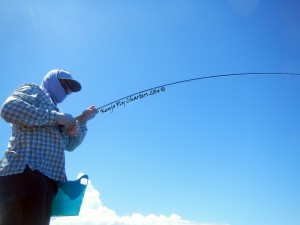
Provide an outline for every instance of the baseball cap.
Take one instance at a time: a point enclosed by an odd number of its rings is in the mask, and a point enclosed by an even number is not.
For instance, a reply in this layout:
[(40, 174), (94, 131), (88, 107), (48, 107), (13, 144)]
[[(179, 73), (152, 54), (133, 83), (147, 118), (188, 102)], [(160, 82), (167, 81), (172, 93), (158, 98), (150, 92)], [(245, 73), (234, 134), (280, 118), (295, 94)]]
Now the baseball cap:
[(74, 79), (73, 78), (71, 74), (67, 71), (63, 70), (58, 70), (57, 74), (57, 78), (61, 80), (67, 80), (70, 85), (70, 90), (71, 88), (72, 92), (79, 92), (81, 89), (81, 84), (79, 82)]

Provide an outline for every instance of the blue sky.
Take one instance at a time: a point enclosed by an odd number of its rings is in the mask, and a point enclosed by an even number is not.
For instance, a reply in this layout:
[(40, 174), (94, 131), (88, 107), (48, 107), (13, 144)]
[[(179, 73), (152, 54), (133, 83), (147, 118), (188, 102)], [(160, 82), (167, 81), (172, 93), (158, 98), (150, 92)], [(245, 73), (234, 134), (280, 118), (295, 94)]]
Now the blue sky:
[[(88, 174), (95, 189), (100, 192), (103, 204), (121, 216), (130, 215), (134, 213), (164, 215), (178, 214), (185, 220), (207, 223), (238, 225), (299, 225), (300, 217), (300, 151), (300, 76), (249, 76), (245, 77), (229, 77), (198, 81), (167, 87), (165, 92), (127, 104), (125, 108), (119, 108), (112, 113), (101, 113), (88, 124), (89, 132), (84, 142), (75, 152), (66, 153), (68, 179), (75, 179), (79, 171)], [(51, 69), (59, 68), (69, 70), (82, 84), (83, 88), (80, 93), (73, 94), (59, 106), (63, 111), (77, 116), (90, 105), (100, 106), (117, 99), (142, 90), (167, 83), (197, 77), (218, 74), (246, 72), (291, 72), (300, 73), (300, 3), (296, 0), (248, 0), (206, 1), (198, 0), (104, 1), (80, 0), (52, 1), (13, 1), (0, 1), (0, 36), (1, 46), (0, 57), (2, 89), (0, 93), (2, 103), (16, 87), (26, 82), (40, 83), (44, 75)], [(0, 126), (2, 137), (0, 142), (4, 153), (10, 133), (10, 126), (1, 119)]]

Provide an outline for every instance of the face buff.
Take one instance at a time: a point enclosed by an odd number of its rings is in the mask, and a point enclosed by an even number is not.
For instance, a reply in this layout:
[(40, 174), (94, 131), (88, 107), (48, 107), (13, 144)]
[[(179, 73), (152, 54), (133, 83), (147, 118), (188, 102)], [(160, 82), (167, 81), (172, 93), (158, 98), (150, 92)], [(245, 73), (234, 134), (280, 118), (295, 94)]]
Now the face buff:
[(58, 77), (57, 78), (58, 72), (58, 70), (52, 70), (48, 72), (44, 78), (41, 85), (42, 88), (47, 91), (50, 96), (56, 104), (61, 103), (67, 96), (67, 94), (60, 83)]

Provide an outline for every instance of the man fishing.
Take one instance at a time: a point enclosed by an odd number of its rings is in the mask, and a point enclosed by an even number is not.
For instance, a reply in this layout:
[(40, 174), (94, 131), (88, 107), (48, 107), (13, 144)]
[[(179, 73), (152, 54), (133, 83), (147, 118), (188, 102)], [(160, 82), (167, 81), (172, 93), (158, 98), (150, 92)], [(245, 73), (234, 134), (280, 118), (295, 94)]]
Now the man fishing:
[(81, 90), (81, 84), (73, 78), (69, 72), (62, 70), (52, 70), (46, 74), (40, 85), (26, 83), (13, 92), (4, 103), (1, 109), (1, 116), (7, 122), (12, 124), (12, 135), (9, 141), (8, 148), (5, 152), (4, 156), (0, 162), (0, 225), (47, 225), (50, 221), (52, 197), (57, 191), (57, 183), (67, 181), (65, 170), (65, 159), (64, 150), (72, 151), (81, 144), (85, 137), (87, 130), (87, 121), (91, 120), (99, 111), (94, 105), (85, 110), (80, 117), (75, 118), (70, 114), (64, 113), (56, 106), (65, 100), (67, 96), (73, 92), (77, 92)]

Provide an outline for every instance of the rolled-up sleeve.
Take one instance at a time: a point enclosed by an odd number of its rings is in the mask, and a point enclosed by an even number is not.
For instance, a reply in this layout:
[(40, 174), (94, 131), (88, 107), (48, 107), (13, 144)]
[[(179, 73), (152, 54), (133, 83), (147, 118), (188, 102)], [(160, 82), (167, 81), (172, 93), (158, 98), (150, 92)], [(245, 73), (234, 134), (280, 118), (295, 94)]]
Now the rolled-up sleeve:
[(69, 136), (67, 132), (65, 127), (63, 127), (62, 132), (62, 136), (65, 142), (65, 150), (70, 151), (72, 151), (81, 144), (85, 137), (87, 132), (87, 128), (86, 123), (80, 123), (80, 128), (78, 134), (75, 136)]

